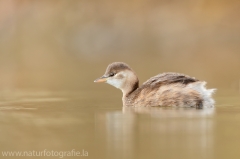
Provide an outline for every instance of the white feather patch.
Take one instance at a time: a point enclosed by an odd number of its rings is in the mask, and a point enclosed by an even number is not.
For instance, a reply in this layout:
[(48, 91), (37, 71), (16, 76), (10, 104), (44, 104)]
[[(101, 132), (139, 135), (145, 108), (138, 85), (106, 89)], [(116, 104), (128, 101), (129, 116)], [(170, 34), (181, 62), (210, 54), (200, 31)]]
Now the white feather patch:
[(187, 87), (191, 89), (193, 89), (200, 93), (202, 95), (203, 101), (203, 106), (206, 107), (210, 107), (214, 106), (215, 102), (212, 98), (212, 94), (217, 90), (215, 89), (206, 89), (205, 84), (206, 86), (206, 82), (204, 80), (203, 82), (201, 81), (202, 82), (197, 82), (189, 84)]

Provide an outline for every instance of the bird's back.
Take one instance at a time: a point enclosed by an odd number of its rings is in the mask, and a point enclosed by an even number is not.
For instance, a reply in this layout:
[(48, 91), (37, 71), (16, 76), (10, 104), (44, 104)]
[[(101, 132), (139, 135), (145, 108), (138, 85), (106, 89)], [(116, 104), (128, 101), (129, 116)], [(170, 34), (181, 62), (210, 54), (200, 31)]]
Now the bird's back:
[(183, 74), (175, 73), (163, 73), (150, 78), (150, 79), (143, 83), (143, 85), (129, 95), (125, 100), (125, 105), (144, 106), (167, 106), (186, 107), (184, 106), (191, 107), (195, 107), (210, 106), (214, 104), (214, 102), (211, 97), (213, 90), (206, 90), (204, 86), (206, 82), (203, 82), (189, 76)]

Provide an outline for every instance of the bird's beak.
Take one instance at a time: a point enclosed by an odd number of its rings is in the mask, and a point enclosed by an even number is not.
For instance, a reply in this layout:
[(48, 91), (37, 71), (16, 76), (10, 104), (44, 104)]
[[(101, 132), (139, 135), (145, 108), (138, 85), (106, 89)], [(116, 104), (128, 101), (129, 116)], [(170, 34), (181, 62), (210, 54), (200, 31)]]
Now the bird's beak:
[(108, 78), (108, 77), (103, 76), (99, 78), (98, 78), (94, 81), (95, 83), (106, 82)]

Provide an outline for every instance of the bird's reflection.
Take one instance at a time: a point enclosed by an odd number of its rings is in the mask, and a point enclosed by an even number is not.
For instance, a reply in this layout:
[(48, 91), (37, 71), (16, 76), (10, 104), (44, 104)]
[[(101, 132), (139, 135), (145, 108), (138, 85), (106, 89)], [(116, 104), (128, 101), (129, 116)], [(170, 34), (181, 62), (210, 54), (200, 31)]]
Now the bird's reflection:
[[(104, 148), (107, 153), (107, 158), (137, 158), (162, 156), (162, 157), (171, 156), (174, 158), (178, 158), (180, 153), (186, 158), (192, 158), (196, 155), (203, 157), (212, 157), (211, 150), (213, 143), (213, 137), (212, 135), (214, 123), (211, 117), (214, 113), (214, 109), (191, 109), (163, 108), (159, 107), (153, 108), (131, 108), (123, 107), (122, 112), (120, 110), (112, 111), (106, 111), (98, 112), (96, 128), (98, 136), (97, 138), (101, 138), (101, 142), (107, 142), (101, 145), (108, 145)], [(151, 151), (151, 155), (149, 157), (149, 151)], [(171, 153), (174, 149), (175, 153)]]
[(123, 107), (122, 110), (123, 114), (133, 113), (138, 114), (148, 114), (154, 117), (162, 118), (167, 117), (165, 118), (174, 117), (195, 117), (206, 116), (210, 116), (214, 114), (215, 110), (215, 108), (202, 108), (204, 109), (188, 108), (164, 107)]

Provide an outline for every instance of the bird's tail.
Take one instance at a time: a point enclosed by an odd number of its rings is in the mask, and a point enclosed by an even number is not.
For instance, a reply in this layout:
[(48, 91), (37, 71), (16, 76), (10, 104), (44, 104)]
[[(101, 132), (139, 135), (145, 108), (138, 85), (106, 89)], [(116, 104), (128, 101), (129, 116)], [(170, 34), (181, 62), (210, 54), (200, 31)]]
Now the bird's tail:
[(213, 93), (217, 90), (215, 89), (206, 89), (205, 84), (206, 86), (206, 82), (204, 81), (198, 81), (200, 82), (195, 82), (188, 85), (188, 87), (189, 87), (200, 93), (203, 99), (203, 106), (206, 107), (213, 107), (215, 103), (214, 99), (212, 97)]

